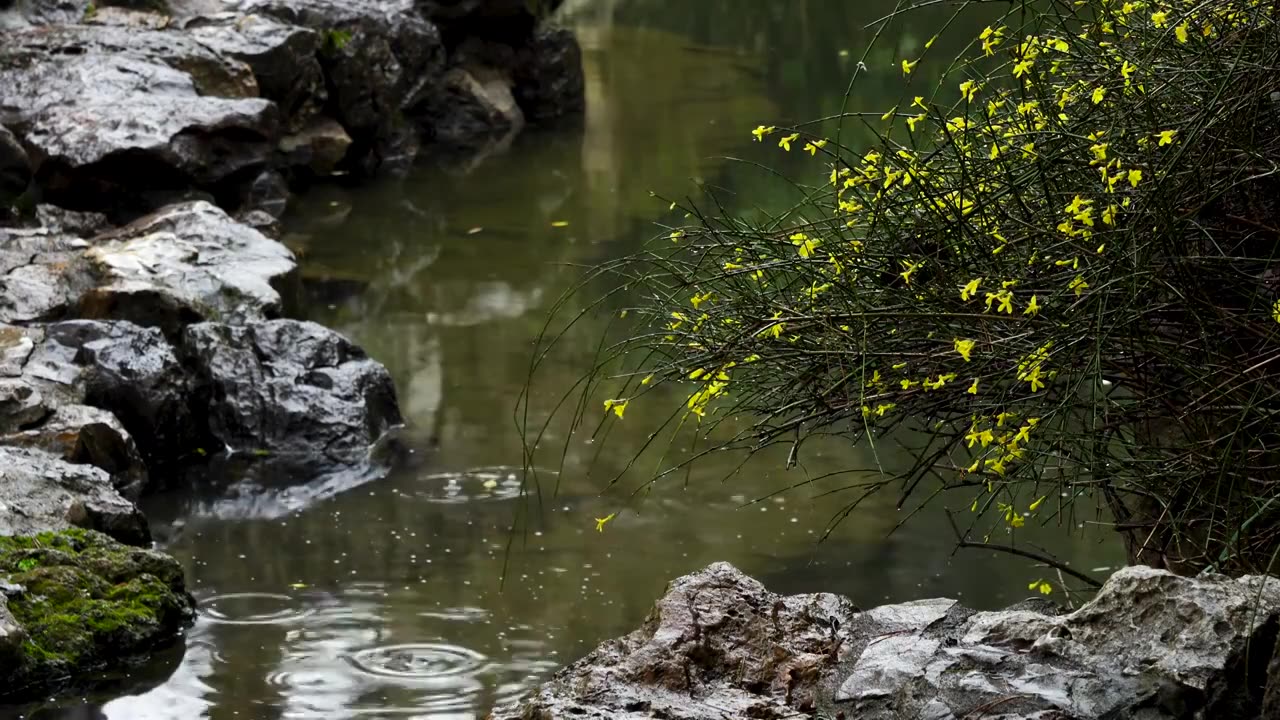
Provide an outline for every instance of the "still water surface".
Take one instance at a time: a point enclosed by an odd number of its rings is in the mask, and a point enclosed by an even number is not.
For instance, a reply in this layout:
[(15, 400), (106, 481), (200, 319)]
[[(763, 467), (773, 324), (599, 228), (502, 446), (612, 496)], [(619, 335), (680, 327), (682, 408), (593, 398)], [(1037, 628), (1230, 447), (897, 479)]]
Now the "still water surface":
[[(564, 422), (551, 422), (543, 481), (558, 484), (509, 555), (508, 532), (518, 500), (523, 447), (511, 411), (527, 377), (530, 349), (550, 306), (586, 265), (635, 250), (672, 216), (650, 191), (676, 198), (713, 185), (749, 204), (770, 202), (775, 182), (726, 156), (769, 161), (799, 173), (821, 173), (810, 159), (751, 142), (750, 127), (799, 121), (838, 111), (846, 79), (868, 36), (862, 25), (890, 10), (892, 3), (833, 0), (591, 0), (566, 14), (584, 43), (589, 111), (581, 129), (524, 134), (514, 145), (468, 166), (431, 162), (404, 180), (358, 189), (320, 188), (300, 199), (286, 238), (302, 259), (309, 301), (302, 314), (350, 335), (392, 371), (401, 395), (414, 460), (390, 478), (361, 485), (343, 477), (296, 487), (257, 479), (221, 496), (159, 498), (151, 512), (166, 549), (182, 561), (202, 612), (184, 647), (136, 675), (133, 686), (82, 705), (26, 709), (27, 717), (144, 720), (319, 718), (477, 718), (496, 703), (514, 700), (597, 643), (635, 628), (669, 579), (718, 560), (729, 560), (781, 592), (832, 590), (864, 605), (929, 596), (958, 596), (975, 607), (993, 607), (1019, 600), (1042, 571), (1025, 560), (970, 551), (952, 555), (953, 534), (936, 507), (900, 529), (895, 496), (878, 497), (818, 544), (824, 524), (847, 499), (812, 486), (752, 504), (775, 489), (834, 469), (872, 465), (868, 450), (829, 443), (807, 453), (801, 468), (787, 472), (780, 456), (760, 456), (727, 482), (717, 460), (637, 498), (604, 486), (668, 409), (632, 406), (603, 453), (584, 436), (566, 439)], [(920, 15), (893, 31), (851, 104), (879, 109), (895, 103), (902, 75), (891, 70), (895, 52), (914, 56), (943, 15)], [(1062, 527), (1027, 529), (1027, 536), (1083, 569), (1116, 565), (1121, 549), (1085, 517), (1074, 517)], [(530, 413), (538, 423), (590, 362), (601, 320), (582, 326), (534, 385)], [(957, 40), (937, 43), (947, 58), (986, 22), (976, 16), (957, 23)], [(906, 452), (885, 442), (880, 460), (890, 466)], [(617, 511), (620, 515), (598, 534), (593, 520)], [(968, 498), (943, 498), (943, 504), (966, 510)]]

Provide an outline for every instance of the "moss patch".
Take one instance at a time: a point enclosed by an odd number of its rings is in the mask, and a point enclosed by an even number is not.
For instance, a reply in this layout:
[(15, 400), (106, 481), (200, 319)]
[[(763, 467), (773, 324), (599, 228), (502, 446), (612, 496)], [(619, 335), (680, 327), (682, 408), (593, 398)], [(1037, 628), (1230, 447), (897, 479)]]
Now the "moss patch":
[(16, 667), (0, 667), (0, 675), (12, 678), (0, 691), (0, 700), (12, 700), (44, 694), (81, 674), (124, 662), (163, 642), (191, 622), (194, 603), (184, 588), (182, 572), (176, 561), (160, 553), (123, 545), (95, 531), (77, 529), (22, 537), (0, 537), (0, 580), (25, 588), (7, 599), (9, 610), (28, 635)]

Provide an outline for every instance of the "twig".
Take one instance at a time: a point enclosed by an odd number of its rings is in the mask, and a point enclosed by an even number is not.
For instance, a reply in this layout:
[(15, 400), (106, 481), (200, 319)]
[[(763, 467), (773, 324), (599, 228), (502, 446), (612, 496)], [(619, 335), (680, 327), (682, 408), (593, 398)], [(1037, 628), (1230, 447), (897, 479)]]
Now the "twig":
[(956, 536), (957, 547), (993, 550), (1011, 554), (1038, 561), (1078, 579), (1095, 588), (1100, 588), (1102, 583), (1085, 574), (1071, 568), (1063, 563), (1045, 555), (1015, 547), (990, 543), (968, 541), (960, 531), (950, 510), (946, 510), (945, 514)]

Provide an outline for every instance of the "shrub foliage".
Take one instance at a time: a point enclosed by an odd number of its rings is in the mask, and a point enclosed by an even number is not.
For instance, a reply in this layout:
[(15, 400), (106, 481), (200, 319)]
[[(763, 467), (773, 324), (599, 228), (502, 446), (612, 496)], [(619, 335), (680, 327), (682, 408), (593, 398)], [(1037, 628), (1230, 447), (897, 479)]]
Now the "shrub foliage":
[[(668, 396), (654, 389), (675, 383), (685, 387), (670, 423), (716, 439), (704, 451), (788, 443), (798, 455), (814, 433), (838, 433), (870, 444), (900, 427), (924, 431), (912, 468), (852, 483), (838, 521), (874, 491), (924, 499), (959, 489), (977, 518), (1014, 526), (1066, 517), (1081, 499), (1106, 502), (1134, 560), (1181, 569), (1254, 570), (1267, 567), (1277, 546), (1280, 386), (1280, 177), (1280, 65), (1276, 2), (1252, 0), (1018, 2), (973, 40), (936, 85), (916, 86), (914, 56), (860, 72), (900, 72), (907, 92), (901, 104), (795, 128), (756, 127), (754, 139), (811, 161), (814, 172), (798, 184), (804, 200), (777, 214), (748, 216), (724, 211), (712, 196), (686, 208), (690, 222), (656, 239), (640, 254), (602, 267), (639, 305), (629, 309), (623, 338), (608, 348), (586, 388), (607, 384), (606, 421), (618, 422), (628, 405)], [(736, 415), (754, 420), (717, 434)]]

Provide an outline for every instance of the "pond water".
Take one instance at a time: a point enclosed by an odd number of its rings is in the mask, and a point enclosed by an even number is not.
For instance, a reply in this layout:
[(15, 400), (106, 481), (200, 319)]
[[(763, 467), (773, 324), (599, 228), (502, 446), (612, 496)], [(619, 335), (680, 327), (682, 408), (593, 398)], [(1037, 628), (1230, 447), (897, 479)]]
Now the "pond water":
[[(413, 459), (392, 477), (363, 484), (356, 478), (331, 478), (292, 488), (262, 472), (227, 496), (157, 498), (151, 512), (165, 548), (183, 562), (202, 614), (184, 644), (107, 697), (22, 711), (27, 717), (147, 720), (317, 718), (477, 718), (498, 702), (512, 701), (601, 641), (636, 628), (668, 580), (717, 560), (729, 560), (779, 591), (838, 590), (862, 606), (945, 594), (986, 609), (1021, 600), (1033, 579), (1058, 580), (1029, 560), (970, 550), (953, 553), (954, 537), (941, 508), (968, 509), (969, 497), (944, 497), (897, 529), (915, 505), (898, 510), (895, 490), (873, 498), (819, 543), (827, 522), (850, 498), (819, 482), (755, 503), (777, 489), (838, 469), (890, 466), (910, 452), (909, 442), (866, 448), (816, 444), (797, 469), (785, 470), (785, 454), (762, 454), (726, 480), (737, 460), (712, 460), (634, 497), (635, 482), (605, 487), (669, 409), (631, 407), (603, 446), (553, 420), (538, 457), (544, 494), (512, 545), (509, 531), (519, 503), (523, 443), (512, 411), (528, 376), (531, 347), (554, 301), (593, 263), (634, 251), (673, 216), (650, 192), (680, 198), (712, 185), (747, 205), (772, 202), (777, 183), (740, 160), (765, 160), (795, 174), (823, 172), (816, 160), (751, 141), (750, 129), (761, 123), (780, 125), (838, 112), (847, 78), (870, 34), (863, 26), (891, 9), (893, 2), (833, 0), (582, 0), (564, 16), (584, 43), (589, 110), (581, 128), (524, 134), (510, 147), (464, 167), (441, 158), (404, 179), (356, 189), (318, 188), (299, 200), (286, 240), (300, 254), (308, 289), (304, 315), (349, 334), (392, 371), (400, 392)], [(1094, 517), (1072, 517), (1019, 537), (1101, 576), (1123, 553)], [(912, 16), (869, 61), (868, 82), (857, 87), (850, 105), (884, 110), (902, 90), (893, 52), (914, 56), (945, 14)], [(533, 386), (529, 415), (538, 425), (590, 363), (604, 317), (590, 319), (569, 336)], [(986, 22), (962, 17), (936, 46), (942, 65)], [(938, 71), (925, 61), (916, 71), (925, 78)], [(619, 513), (598, 533), (595, 519)]]

